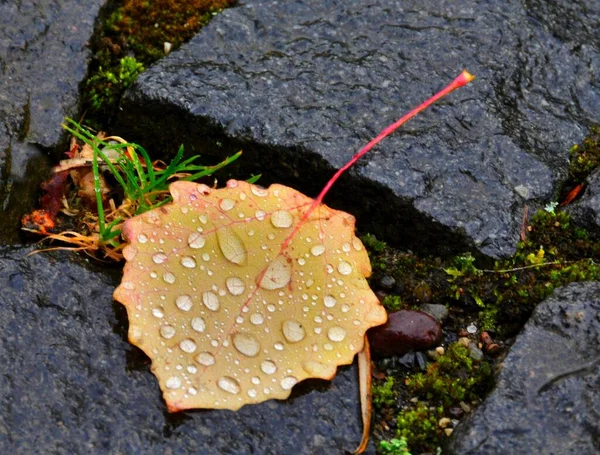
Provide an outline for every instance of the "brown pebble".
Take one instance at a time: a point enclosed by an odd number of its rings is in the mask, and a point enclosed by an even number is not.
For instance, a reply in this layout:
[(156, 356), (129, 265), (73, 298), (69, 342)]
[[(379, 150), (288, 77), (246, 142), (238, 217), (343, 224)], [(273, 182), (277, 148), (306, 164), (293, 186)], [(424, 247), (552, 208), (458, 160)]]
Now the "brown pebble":
[(444, 433), (449, 437), (453, 433), (453, 429), (451, 428), (446, 428), (445, 430), (444, 428)]
[(471, 343), (471, 341), (469, 338), (465, 337), (461, 337), (457, 342), (466, 347), (469, 347)]
[(461, 337), (468, 337), (469, 333), (465, 330), (467, 329), (460, 329), (458, 332), (458, 336)]
[(445, 428), (449, 426), (451, 423), (451, 419), (447, 417), (442, 417), (438, 422), (438, 426), (441, 428)]
[(429, 303), (432, 298), (432, 292), (430, 286), (424, 281), (422, 281), (414, 288), (413, 293), (416, 299), (423, 303)]
[(442, 333), (441, 326), (437, 320), (426, 313), (420, 311), (406, 310), (402, 310), (389, 314), (388, 323), (369, 330), (368, 334), (372, 352), (381, 355), (403, 355), (411, 351), (416, 351), (425, 350), (433, 347), (442, 339)]

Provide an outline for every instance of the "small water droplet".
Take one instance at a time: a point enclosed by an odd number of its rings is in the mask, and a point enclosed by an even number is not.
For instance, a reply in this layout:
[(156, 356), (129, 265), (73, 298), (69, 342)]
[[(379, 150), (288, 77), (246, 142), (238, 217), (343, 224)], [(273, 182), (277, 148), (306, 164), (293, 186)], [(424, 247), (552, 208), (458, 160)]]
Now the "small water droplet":
[(220, 208), (224, 211), (228, 211), (235, 207), (236, 203), (233, 199), (225, 198), (219, 202), (219, 204)]
[(270, 312), (275, 312), (276, 308), (275, 305), (271, 304), (268, 304), (267, 306), (267, 310)]
[(139, 234), (137, 237), (138, 242), (143, 244), (148, 242), (148, 237), (144, 234)]
[(215, 364), (215, 358), (211, 353), (207, 352), (200, 352), (195, 358), (196, 361), (202, 365), (206, 366), (210, 366)]
[(289, 211), (285, 210), (274, 211), (271, 215), (271, 223), (274, 227), (279, 228), (289, 228), (293, 223), (293, 216)]
[(333, 350), (333, 346), (329, 343), (325, 343), (323, 346), (324, 349), (328, 351), (332, 351)]
[(239, 394), (241, 389), (239, 384), (234, 378), (228, 377), (219, 378), (217, 383), (218, 387), (227, 392), (233, 394)]
[(152, 257), (153, 262), (157, 264), (162, 264), (166, 262), (168, 258), (166, 254), (161, 252), (154, 254)]
[(281, 387), (285, 390), (289, 390), (298, 382), (296, 378), (292, 376), (288, 376), (284, 378), (283, 378), (280, 383)]
[(257, 210), (255, 213), (255, 216), (257, 220), (262, 221), (265, 219), (266, 213), (266, 212), (261, 210)]
[(349, 243), (347, 242), (342, 245), (342, 251), (349, 253), (351, 251), (351, 247)]
[(187, 369), (188, 373), (193, 374), (197, 373), (198, 370), (196, 366), (192, 365), (188, 365), (186, 369)]
[(142, 339), (143, 333), (142, 328), (136, 325), (130, 325), (128, 335), (130, 341), (133, 342), (138, 342)]
[(168, 378), (165, 385), (169, 389), (173, 390), (178, 389), (181, 387), (182, 383), (181, 379), (178, 377), (174, 376)]
[(251, 382), (255, 385), (259, 385), (261, 383), (261, 379), (257, 376), (255, 376), (251, 378)]
[(309, 360), (309, 361), (302, 362), (302, 368), (313, 377), (328, 378), (332, 377), (336, 371), (336, 365), (327, 365), (320, 362), (316, 361)]
[(155, 317), (159, 319), (164, 317), (164, 312), (162, 308), (153, 308), (152, 311), (152, 315)]
[(339, 326), (334, 326), (329, 329), (327, 333), (328, 338), (332, 341), (336, 342), (340, 342), (345, 339), (346, 335), (346, 330), (343, 328)]
[(247, 261), (247, 250), (240, 236), (231, 228), (227, 227), (223, 227), (217, 231), (217, 238), (220, 250), (228, 261), (240, 265), (245, 265)]
[(180, 349), (187, 353), (194, 353), (197, 347), (196, 343), (192, 340), (193, 339), (188, 338), (183, 340), (179, 343), (179, 345)]
[(185, 311), (190, 311), (193, 305), (192, 298), (188, 295), (181, 295), (177, 297), (175, 301), (176, 305), (180, 310)]
[(133, 282), (129, 281), (126, 281), (122, 283), (122, 286), (124, 289), (131, 290), (135, 289), (135, 285)]
[(310, 251), (313, 256), (318, 256), (322, 255), (325, 251), (325, 249), (324, 245), (318, 244), (320, 245), (315, 245), (312, 247), (311, 247)]
[(259, 325), (263, 323), (264, 322), (264, 318), (262, 314), (258, 313), (253, 313), (250, 317), (250, 322), (255, 325)]
[(159, 331), (161, 336), (165, 339), (171, 339), (175, 334), (176, 333), (175, 328), (169, 325), (166, 325), (161, 327)]
[(161, 219), (159, 214), (154, 210), (146, 212), (142, 215), (142, 219), (147, 223), (156, 226), (160, 226), (161, 222)]
[(181, 265), (182, 265), (187, 268), (189, 268), (191, 269), (196, 267), (196, 262), (194, 258), (190, 256), (183, 256), (181, 259)]
[(210, 254), (208, 253), (203, 253), (202, 256), (203, 261), (208, 262), (210, 259)]
[(226, 286), (230, 293), (235, 296), (241, 295), (245, 289), (245, 282), (239, 277), (234, 276), (227, 278), (226, 282)]
[(335, 306), (337, 301), (336, 300), (333, 296), (329, 295), (328, 295), (324, 297), (324, 303), (325, 307), (330, 308), (334, 307)]
[(193, 387), (189, 387), (187, 391), (189, 395), (196, 395), (198, 393), (197, 389)]
[(344, 304), (343, 306), (342, 304), (341, 311), (344, 313), (348, 312), (350, 309), (350, 307), (346, 304)]
[(257, 394), (257, 391), (254, 389), (249, 389), (247, 393), (249, 397), (254, 398), (256, 398)]
[(207, 291), (202, 293), (202, 299), (204, 304), (209, 310), (214, 311), (218, 311), (220, 307), (220, 303), (217, 295), (211, 291)]
[(282, 331), (287, 341), (291, 343), (295, 343), (300, 341), (304, 339), (306, 335), (306, 332), (303, 326), (298, 321), (294, 320), (285, 320), (282, 325)]
[(202, 224), (206, 224), (208, 221), (208, 216), (205, 214), (201, 214), (198, 219)]
[(192, 329), (198, 332), (204, 332), (206, 328), (206, 324), (204, 319), (201, 317), (194, 317), (191, 321), (191, 325)]
[(362, 248), (362, 243), (359, 239), (355, 237), (352, 242), (355, 250), (360, 251)]
[(284, 349), (284, 344), (280, 342), (276, 342), (275, 344), (274, 342), (274, 347), (276, 350), (283, 351)]
[(190, 248), (197, 249), (201, 248), (205, 245), (206, 241), (205, 237), (201, 234), (198, 232), (193, 232), (188, 236), (187, 243)]
[(167, 272), (163, 274), (163, 279), (166, 283), (171, 284), (175, 283), (176, 279), (175, 275), (174, 274), (170, 272)]
[(276, 365), (273, 361), (269, 360), (263, 360), (265, 361), (261, 362), (260, 369), (261, 367), (262, 372), (268, 375), (274, 374), (277, 370), (277, 366)]
[(232, 336), (233, 346), (241, 353), (246, 356), (251, 357), (255, 357), (260, 351), (260, 344), (257, 338), (253, 335), (246, 333), (237, 333)]
[(291, 281), (291, 266), (285, 257), (281, 255), (279, 255), (272, 261), (269, 264), (259, 283), (259, 287), (268, 290), (278, 289), (286, 286)]

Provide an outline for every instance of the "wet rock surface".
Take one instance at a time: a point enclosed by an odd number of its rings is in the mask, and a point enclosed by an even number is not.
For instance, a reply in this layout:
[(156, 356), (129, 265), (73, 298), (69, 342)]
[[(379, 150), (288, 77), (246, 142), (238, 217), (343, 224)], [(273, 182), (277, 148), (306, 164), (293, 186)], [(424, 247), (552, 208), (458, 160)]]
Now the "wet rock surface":
[[(514, 250), (525, 204), (532, 206), (550, 199), (558, 179), (565, 176), (569, 147), (583, 138), (590, 122), (599, 122), (600, 91), (592, 81), (600, 66), (596, 28), (600, 11), (593, 1), (586, 8), (532, 1), (512, 2), (463, 2), (411, 1), (398, 3), (381, 0), (354, 2), (308, 0), (276, 3), (254, 0), (223, 12), (189, 43), (147, 71), (127, 94), (117, 128), (148, 144), (186, 144), (189, 152), (216, 153), (243, 148), (246, 154), (242, 160), (255, 172), (264, 172), (264, 185), (272, 180), (292, 185), (314, 196), (330, 174), (379, 131), (456, 76), (464, 66), (479, 77), (472, 85), (454, 94), (376, 148), (334, 188), (330, 202), (359, 216), (359, 227), (403, 247), (440, 252), (459, 252), (474, 244), (484, 255), (497, 256), (509, 254)], [(561, 17), (560, 23), (576, 20), (578, 30), (564, 30), (548, 17)]]
[(286, 401), (271, 401), (243, 408), (237, 412), (209, 410), (168, 414), (155, 378), (150, 371), (148, 358), (126, 341), (127, 327), (125, 309), (112, 300), (112, 292), (120, 278), (120, 270), (104, 271), (92, 269), (82, 261), (72, 262), (73, 256), (41, 254), (25, 257), (31, 250), (24, 248), (0, 249), (0, 319), (3, 329), (0, 336), (0, 453), (121, 453), (286, 454), (341, 454), (357, 446), (361, 433), (356, 368), (343, 368), (332, 382), (314, 381), (296, 386), (292, 398)]
[(422, 311), (406, 310), (401, 310), (389, 314), (388, 320), (385, 324), (369, 330), (368, 335), (372, 350), (374, 355), (403, 355), (411, 351), (425, 350), (434, 346), (442, 339), (442, 332), (440, 323), (432, 316)]
[(87, 48), (87, 42), (91, 37), (97, 13), (104, 0), (68, 1), (38, 0), (22, 2), (0, 2), (0, 201), (5, 216), (0, 224), (0, 243), (16, 243), (20, 218), (35, 201), (38, 186), (49, 166), (44, 152), (57, 152), (56, 148), (65, 137), (59, 127), (65, 116), (77, 115), (79, 85), (86, 75), (90, 52)]
[(600, 339), (600, 283), (576, 283), (560, 289), (539, 305), (506, 357), (495, 389), (474, 413), (457, 427), (449, 447), (450, 453), (463, 455), (472, 454), (545, 453), (570, 454), (597, 453), (600, 430), (597, 404), (600, 400), (598, 385), (600, 378), (600, 358), (598, 354)]
[(596, 169), (586, 180), (586, 186), (583, 196), (577, 201), (566, 208), (577, 224), (582, 226), (589, 231), (600, 236), (600, 171)]

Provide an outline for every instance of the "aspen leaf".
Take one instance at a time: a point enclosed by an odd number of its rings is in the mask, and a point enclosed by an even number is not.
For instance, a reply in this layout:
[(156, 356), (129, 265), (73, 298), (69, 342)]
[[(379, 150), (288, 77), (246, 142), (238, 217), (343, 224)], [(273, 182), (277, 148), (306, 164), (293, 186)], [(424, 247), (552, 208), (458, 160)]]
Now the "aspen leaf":
[(339, 365), (349, 364), (363, 347), (365, 331), (386, 321), (386, 313), (366, 282), (371, 270), (367, 253), (354, 232), (355, 217), (320, 204), (295, 190), (281, 185), (273, 185), (266, 189), (241, 181), (230, 180), (224, 189), (212, 189), (205, 185), (182, 181), (170, 185), (173, 202), (126, 221), (122, 232), (129, 243), (123, 253), (127, 261), (122, 282), (113, 296), (126, 307), (130, 323), (129, 340), (149, 356), (170, 412), (192, 408), (222, 408), (235, 410), (246, 404), (287, 398), (295, 384), (307, 378), (332, 379)]

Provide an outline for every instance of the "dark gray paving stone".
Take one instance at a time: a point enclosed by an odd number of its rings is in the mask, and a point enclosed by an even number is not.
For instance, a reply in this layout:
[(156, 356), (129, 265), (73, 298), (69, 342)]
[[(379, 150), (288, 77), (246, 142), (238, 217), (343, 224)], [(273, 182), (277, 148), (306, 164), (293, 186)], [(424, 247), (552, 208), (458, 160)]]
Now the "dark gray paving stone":
[(356, 367), (343, 368), (331, 383), (326, 381), (303, 383), (295, 387), (292, 398), (286, 401), (271, 401), (243, 408), (238, 412), (210, 410), (168, 414), (146, 356), (127, 342), (127, 322), (124, 308), (112, 300), (112, 293), (121, 275), (120, 269), (102, 271), (66, 254), (25, 256), (32, 250), (27, 248), (0, 249), (0, 435), (0, 453), (5, 454), (205, 454), (209, 455), (290, 454), (341, 454), (357, 446), (361, 432)]
[(449, 446), (449, 453), (463, 455), (528, 454), (535, 453), (568, 455), (593, 454), (599, 452), (600, 430), (600, 355), (597, 348), (600, 343), (600, 283), (575, 283), (560, 289), (538, 306), (504, 361), (496, 388), (479, 408), (466, 420), (460, 423)]
[(584, 192), (581, 198), (574, 203), (567, 206), (566, 209), (578, 225), (582, 226), (597, 236), (600, 236), (600, 173), (597, 169), (587, 178)]
[(0, 222), (0, 243), (16, 242), (20, 217), (35, 203), (35, 195), (43, 173), (50, 167), (43, 152), (55, 152), (61, 141), (65, 144), (60, 125), (66, 116), (76, 116), (78, 107), (79, 85), (86, 75), (90, 54), (87, 44), (92, 34), (95, 19), (99, 9), (106, 0), (35, 0), (14, 2), (0, 2), (0, 201), (5, 215)]
[[(336, 186), (328, 201), (359, 216), (359, 228), (376, 233), (397, 245), (436, 253), (455, 252), (474, 246), (487, 256), (503, 256), (514, 250), (525, 204), (534, 207), (551, 199), (558, 180), (565, 175), (569, 147), (583, 138), (590, 122), (600, 121), (600, 90), (593, 78), (600, 68), (599, 39), (596, 32), (600, 14), (599, 4), (590, 0), (583, 6), (532, 1), (459, 2), (370, 0), (361, 2), (301, 0), (280, 2), (249, 0), (220, 14), (189, 43), (148, 70), (129, 91), (122, 105), (123, 111), (115, 125), (118, 131), (161, 152), (183, 142), (191, 153), (222, 154), (244, 148), (243, 165), (262, 174), (264, 185), (277, 180), (315, 196), (330, 174), (379, 131), (455, 77), (465, 67), (478, 76), (474, 83), (439, 104), (379, 146)], [(576, 19), (576, 30), (559, 30)]]

